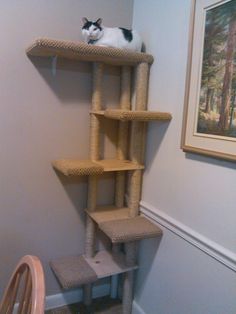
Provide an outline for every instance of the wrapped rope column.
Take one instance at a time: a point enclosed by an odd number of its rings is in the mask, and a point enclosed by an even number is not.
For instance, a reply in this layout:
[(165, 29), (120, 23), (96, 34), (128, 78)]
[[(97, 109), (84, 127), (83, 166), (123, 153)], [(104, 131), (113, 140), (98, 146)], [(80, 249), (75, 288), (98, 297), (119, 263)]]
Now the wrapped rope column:
[[(130, 110), (131, 106), (131, 68), (127, 66), (123, 66), (121, 69), (121, 90), (120, 105), (120, 109), (126, 110)], [(119, 124), (118, 134), (117, 155), (117, 159), (122, 160), (127, 159), (128, 141), (128, 122), (124, 122), (120, 121)], [(124, 207), (125, 182), (125, 172), (117, 172), (116, 177), (115, 203), (116, 207)]]
[[(130, 150), (131, 160), (136, 163), (143, 164), (144, 162), (145, 138), (146, 138), (146, 123), (133, 121), (131, 129), (131, 145)], [(135, 110), (147, 110), (147, 97), (148, 87), (149, 67), (148, 63), (141, 63), (137, 66), (136, 79), (136, 91)], [(132, 218), (138, 215), (142, 181), (142, 170), (135, 170), (131, 176), (130, 183), (130, 193), (129, 197), (131, 213), (130, 213)]]
[[(141, 164), (144, 162), (145, 137), (146, 137), (146, 126), (144, 122), (139, 122), (133, 121), (131, 129), (131, 139), (130, 156), (132, 161)], [(136, 85), (135, 92), (136, 90), (135, 110), (147, 110), (147, 97), (148, 85), (149, 67), (148, 63), (141, 63), (137, 66), (136, 79)], [(139, 203), (141, 194), (142, 176), (142, 170), (136, 170), (131, 173), (130, 182), (129, 198), (130, 216), (135, 218), (139, 213)], [(132, 311), (133, 289), (134, 279), (134, 271), (129, 271), (124, 276), (124, 285), (123, 290), (124, 292), (122, 301), (123, 305), (123, 314), (130, 314)], [(126, 263), (129, 265), (134, 265), (136, 261), (136, 256), (137, 242), (129, 242), (125, 244), (126, 252)]]
[[(123, 66), (121, 69), (121, 87), (120, 94), (121, 92), (120, 101), (120, 109), (127, 110), (131, 110), (131, 67), (127, 66)], [(128, 122), (119, 121), (118, 135), (117, 152), (117, 159), (122, 160), (127, 159), (128, 143), (128, 135), (129, 127)], [(115, 205), (120, 208), (124, 206), (124, 205), (126, 174), (124, 171), (116, 172), (115, 201)], [(111, 298), (117, 298), (118, 282), (118, 275), (116, 275), (111, 277)], [(114, 245), (113, 243), (112, 249), (113, 253), (117, 253), (120, 249), (120, 245)]]
[[(93, 63), (93, 84), (92, 107), (93, 111), (101, 110), (102, 104), (102, 86), (104, 66), (102, 63)], [(90, 121), (90, 158), (93, 162), (100, 159), (100, 123), (99, 119), (95, 114), (91, 114)], [(95, 236), (96, 226), (94, 221), (87, 214), (86, 227), (85, 254), (87, 258), (93, 257), (95, 252)], [(97, 175), (90, 175), (88, 178), (88, 204), (87, 211), (94, 211), (96, 207), (97, 203)], [(90, 305), (92, 300), (92, 285), (91, 284), (84, 286), (84, 302), (86, 305)]]

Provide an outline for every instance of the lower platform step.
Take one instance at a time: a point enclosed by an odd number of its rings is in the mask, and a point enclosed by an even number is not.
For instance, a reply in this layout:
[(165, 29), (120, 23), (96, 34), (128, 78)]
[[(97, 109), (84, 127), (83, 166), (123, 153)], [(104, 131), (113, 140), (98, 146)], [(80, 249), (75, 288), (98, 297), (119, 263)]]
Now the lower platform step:
[(75, 288), (81, 285), (90, 283), (94, 282), (98, 279), (126, 272), (138, 268), (138, 265), (131, 266), (127, 266), (125, 261), (125, 257), (123, 253), (111, 253), (107, 251), (100, 251), (92, 258), (86, 258), (84, 255), (76, 256), (63, 257), (59, 259), (51, 261), (50, 265), (61, 285), (64, 289), (68, 289)]
[(59, 282), (64, 289), (69, 289), (78, 287), (80, 285), (90, 283), (96, 281), (98, 278), (95, 271), (91, 268), (82, 255), (80, 256), (73, 256), (63, 257), (56, 260), (53, 260), (49, 263), (52, 269)]

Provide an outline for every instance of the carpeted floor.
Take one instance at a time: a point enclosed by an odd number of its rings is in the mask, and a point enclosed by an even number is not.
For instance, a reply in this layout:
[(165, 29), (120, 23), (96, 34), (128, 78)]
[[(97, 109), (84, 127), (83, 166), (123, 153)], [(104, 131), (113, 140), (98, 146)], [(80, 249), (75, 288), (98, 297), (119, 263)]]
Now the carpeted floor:
[(74, 304), (69, 306), (65, 306), (51, 310), (47, 310), (45, 314), (121, 314), (122, 312), (121, 300), (113, 300), (109, 298), (105, 297), (101, 298), (94, 300), (93, 304), (91, 308), (92, 309), (86, 309), (86, 308), (82, 303)]

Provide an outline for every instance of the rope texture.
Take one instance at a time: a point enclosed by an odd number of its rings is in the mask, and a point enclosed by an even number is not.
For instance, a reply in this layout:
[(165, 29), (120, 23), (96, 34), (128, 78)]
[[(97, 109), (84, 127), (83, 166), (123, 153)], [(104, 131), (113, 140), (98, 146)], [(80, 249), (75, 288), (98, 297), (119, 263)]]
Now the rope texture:
[(53, 167), (67, 176), (91, 175), (98, 175), (103, 173), (103, 168), (101, 165), (91, 162), (93, 161), (88, 160), (84, 160), (66, 159), (59, 159), (61, 160), (57, 160), (52, 163)]

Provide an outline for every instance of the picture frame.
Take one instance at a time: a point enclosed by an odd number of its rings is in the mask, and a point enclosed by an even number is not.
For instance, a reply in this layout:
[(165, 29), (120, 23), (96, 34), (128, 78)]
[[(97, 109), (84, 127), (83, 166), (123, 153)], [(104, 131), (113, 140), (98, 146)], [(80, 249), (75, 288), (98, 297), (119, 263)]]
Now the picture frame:
[(186, 82), (185, 97), (181, 146), (184, 152), (188, 152), (200, 154), (232, 161), (236, 161), (236, 0), (193, 0), (190, 21), (189, 48)]

